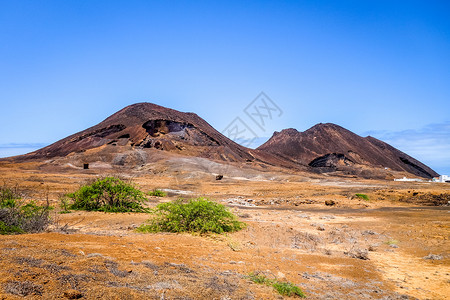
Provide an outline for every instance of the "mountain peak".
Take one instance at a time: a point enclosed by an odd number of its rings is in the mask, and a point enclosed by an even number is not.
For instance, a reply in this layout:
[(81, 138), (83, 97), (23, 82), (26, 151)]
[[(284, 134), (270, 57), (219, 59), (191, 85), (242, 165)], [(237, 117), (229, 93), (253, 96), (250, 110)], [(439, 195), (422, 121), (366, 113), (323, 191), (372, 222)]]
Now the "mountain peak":
[(369, 169), (378, 170), (390, 169), (396, 171), (405, 171), (422, 177), (431, 178), (438, 174), (422, 163), (389, 145), (372, 137), (368, 137), (364, 138), (338, 125), (331, 123), (320, 123), (315, 125), (303, 132), (300, 132), (294, 129), (287, 129), (275, 134), (265, 143), (256, 149), (276, 155), (303, 165), (312, 167), (312, 169), (320, 172), (325, 171), (327, 172), (339, 170), (349, 174), (357, 174)]
[(282, 135), (294, 135), (300, 132), (293, 128), (286, 128), (288, 129), (284, 129), (280, 131), (281, 132), (275, 131), (273, 134), (273, 136)]
[(340, 132), (341, 131), (350, 132), (350, 131), (341, 126), (338, 125), (333, 123), (319, 123), (304, 131), (307, 132), (313, 131), (311, 132), (318, 131), (336, 131)]
[(78, 153), (93, 149), (102, 149), (106, 156), (113, 156), (117, 152), (151, 149), (161, 150), (191, 156), (197, 156), (232, 161), (244, 161), (252, 158), (246, 148), (235, 143), (217, 131), (204, 120), (194, 113), (186, 113), (151, 103), (142, 102), (130, 105), (120, 110), (96, 125), (59, 141), (51, 145), (26, 155), (22, 158), (48, 158), (65, 156), (71, 153)]

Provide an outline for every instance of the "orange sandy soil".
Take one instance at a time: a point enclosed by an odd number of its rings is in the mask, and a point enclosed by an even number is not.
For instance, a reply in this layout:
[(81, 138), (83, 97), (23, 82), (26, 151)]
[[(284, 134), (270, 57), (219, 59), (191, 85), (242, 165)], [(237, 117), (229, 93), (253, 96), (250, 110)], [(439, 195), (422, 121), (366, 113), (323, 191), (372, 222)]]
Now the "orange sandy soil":
[[(224, 235), (195, 236), (187, 234), (141, 234), (133, 230), (149, 217), (145, 214), (119, 214), (92, 212), (74, 212), (67, 214), (58, 214), (58, 208), (51, 214), (54, 222), (46, 233), (0, 236), (0, 299), (32, 298), (41, 299), (204, 299), (279, 299), (283, 298), (270, 287), (252, 283), (246, 276), (251, 272), (260, 272), (271, 278), (294, 283), (311, 299), (447, 299), (450, 294), (450, 274), (449, 237), (450, 215), (448, 206), (435, 207), (399, 202), (415, 193), (450, 194), (450, 184), (405, 183), (337, 178), (316, 175), (313, 179), (304, 174), (292, 175), (273, 181), (242, 180), (227, 178), (217, 182), (213, 176), (192, 180), (165, 175), (151, 175), (133, 172), (132, 179), (144, 192), (155, 188), (170, 189), (168, 197), (150, 199), (149, 206), (181, 197), (207, 196), (230, 207), (249, 226), (240, 232)], [(27, 199), (42, 201), (48, 199), (57, 208), (60, 194), (76, 190), (87, 179), (95, 178), (97, 172), (80, 170), (63, 172), (39, 171), (37, 164), (0, 165), (0, 181), (10, 186), (17, 185)], [(352, 197), (354, 193), (366, 193), (370, 198), (369, 202)], [(440, 260), (423, 259), (430, 254), (442, 255)], [(324, 206), (325, 199), (337, 202), (335, 206)]]

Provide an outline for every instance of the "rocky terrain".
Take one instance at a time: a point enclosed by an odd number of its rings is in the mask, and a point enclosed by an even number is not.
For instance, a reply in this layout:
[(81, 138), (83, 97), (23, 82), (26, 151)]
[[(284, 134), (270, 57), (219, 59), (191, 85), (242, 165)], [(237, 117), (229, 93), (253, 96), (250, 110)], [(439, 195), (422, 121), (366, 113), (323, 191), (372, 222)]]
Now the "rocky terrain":
[(312, 171), (323, 172), (333, 172), (340, 171), (345, 174), (353, 174), (365, 177), (371, 177), (382, 176), (383, 170), (404, 171), (419, 177), (430, 178), (438, 176), (436, 172), (422, 163), (386, 143), (369, 136), (364, 138), (357, 135), (346, 129), (334, 124), (328, 123), (324, 124), (318, 124), (303, 132), (290, 128), (276, 133), (257, 150), (265, 151), (296, 163), (309, 166)]
[[(178, 172), (179, 161), (166, 167), (165, 172), (153, 173), (146, 169), (120, 174), (131, 178), (144, 192), (160, 188), (169, 194), (164, 198), (149, 197), (148, 206), (176, 199), (205, 196), (227, 205), (248, 227), (234, 234), (201, 236), (185, 234), (138, 234), (134, 229), (149, 218), (145, 213), (125, 213), (77, 212), (59, 214), (59, 198), (61, 194), (73, 191), (86, 181), (105, 174), (104, 170), (79, 169), (57, 170), (39, 169), (39, 162), (29, 162), (16, 164), (0, 163), (0, 181), (20, 188), (25, 198), (43, 202), (47, 199), (56, 208), (52, 216), (54, 222), (46, 233), (0, 236), (0, 298), (5, 299), (81, 299), (108, 298), (117, 299), (282, 299), (272, 288), (251, 282), (247, 276), (253, 272), (282, 281), (289, 281), (300, 287), (310, 299), (445, 299), (450, 290), (450, 260), (448, 245), (449, 230), (448, 205), (433, 202), (450, 194), (450, 185), (435, 183), (401, 183), (390, 181), (332, 177), (321, 175), (290, 175), (236, 168), (220, 180), (210, 171), (222, 168), (217, 164), (209, 164), (206, 159), (196, 161), (196, 176)], [(357, 192), (367, 194), (368, 200), (356, 197)], [(192, 168), (194, 161), (184, 162), (183, 167)]]
[(287, 172), (302, 171), (317, 173), (329, 173), (340, 176), (354, 176), (369, 178), (391, 179), (402, 176), (431, 178), (439, 175), (422, 163), (389, 145), (372, 137), (363, 138), (337, 125), (331, 124), (318, 124), (302, 133), (292, 128), (274, 133), (273, 137), (255, 150), (246, 148), (232, 141), (220, 133), (194, 113), (185, 113), (149, 103), (138, 103), (124, 108), (97, 125), (75, 134), (29, 154), (6, 159), (15, 162), (34, 160), (40, 161), (45, 165), (69, 167), (80, 167), (87, 163), (96, 168), (121, 168), (130, 169), (143, 167), (156, 161), (167, 160), (174, 157), (206, 158), (215, 161), (242, 164), (261, 170), (283, 169)]

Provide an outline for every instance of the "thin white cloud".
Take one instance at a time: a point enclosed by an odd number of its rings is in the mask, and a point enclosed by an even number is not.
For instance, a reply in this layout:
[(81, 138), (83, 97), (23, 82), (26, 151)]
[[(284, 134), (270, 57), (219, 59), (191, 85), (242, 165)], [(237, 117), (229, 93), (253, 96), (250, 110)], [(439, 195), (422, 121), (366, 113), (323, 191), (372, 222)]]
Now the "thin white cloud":
[(4, 149), (19, 148), (40, 148), (44, 147), (49, 144), (39, 143), (8, 143), (6, 144), (0, 144), (0, 149)]
[(393, 132), (385, 130), (383, 131), (374, 131), (366, 132), (365, 135), (370, 135), (388, 143), (429, 166), (437, 172), (441, 174), (450, 174), (450, 121), (439, 124), (430, 124), (419, 130), (408, 130)]
[(27, 144), (21, 143), (10, 143), (6, 144), (0, 144), (0, 158), (9, 157), (13, 156), (20, 155), (32, 152), (41, 148), (47, 146), (47, 144), (37, 143), (31, 143)]

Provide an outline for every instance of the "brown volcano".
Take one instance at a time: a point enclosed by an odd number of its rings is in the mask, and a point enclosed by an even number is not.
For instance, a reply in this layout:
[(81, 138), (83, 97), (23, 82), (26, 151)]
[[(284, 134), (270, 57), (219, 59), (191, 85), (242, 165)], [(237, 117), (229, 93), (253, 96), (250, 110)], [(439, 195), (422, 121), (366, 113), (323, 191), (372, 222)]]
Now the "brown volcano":
[(149, 103), (140, 103), (128, 106), (109, 117), (102, 122), (92, 127), (56, 142), (48, 146), (26, 155), (18, 157), (16, 159), (37, 159), (67, 156), (71, 153), (79, 153), (91, 149), (102, 147), (108, 147), (112, 151), (117, 151), (121, 147), (138, 150), (153, 149), (165, 150), (171, 152), (175, 152), (190, 156), (196, 156), (221, 160), (238, 162), (252, 159), (252, 156), (248, 153), (248, 149), (235, 143), (218, 132), (204, 120), (193, 113), (185, 113)]
[(303, 132), (300, 132), (294, 129), (286, 129), (279, 132), (275, 132), (271, 138), (257, 149), (263, 151), (268, 152), (296, 163), (309, 166), (313, 170), (323, 172), (341, 170), (356, 174), (362, 169), (373, 168), (383, 169), (387, 168), (396, 171), (404, 171), (421, 177), (430, 178), (439, 175), (427, 166), (406, 154), (384, 142), (376, 139), (370, 136), (363, 138), (346, 129), (334, 124), (328, 123), (324, 124), (320, 123)]

